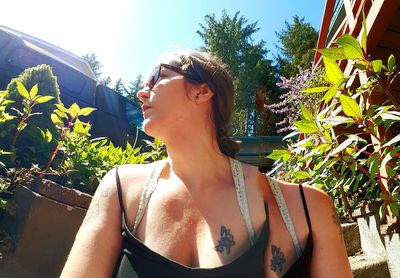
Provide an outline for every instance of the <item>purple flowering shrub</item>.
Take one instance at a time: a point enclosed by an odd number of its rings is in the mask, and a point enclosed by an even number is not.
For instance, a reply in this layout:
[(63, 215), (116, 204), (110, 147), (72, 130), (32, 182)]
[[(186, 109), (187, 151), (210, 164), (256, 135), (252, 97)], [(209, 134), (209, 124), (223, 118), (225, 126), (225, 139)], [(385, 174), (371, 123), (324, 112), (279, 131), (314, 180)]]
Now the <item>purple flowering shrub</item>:
[(299, 91), (308, 88), (321, 86), (326, 83), (323, 78), (324, 74), (324, 70), (320, 68), (313, 68), (315, 69), (300, 70), (299, 74), (291, 78), (281, 77), (281, 81), (276, 84), (277, 86), (285, 91), (279, 98), (279, 102), (271, 104), (266, 104), (265, 108), (273, 113), (281, 115), (282, 120), (276, 123), (278, 134), (287, 133), (293, 128), (293, 122), (299, 119), (301, 114), (299, 103), (301, 103), (314, 113), (317, 109), (320, 98), (324, 95), (321, 93), (306, 94)]

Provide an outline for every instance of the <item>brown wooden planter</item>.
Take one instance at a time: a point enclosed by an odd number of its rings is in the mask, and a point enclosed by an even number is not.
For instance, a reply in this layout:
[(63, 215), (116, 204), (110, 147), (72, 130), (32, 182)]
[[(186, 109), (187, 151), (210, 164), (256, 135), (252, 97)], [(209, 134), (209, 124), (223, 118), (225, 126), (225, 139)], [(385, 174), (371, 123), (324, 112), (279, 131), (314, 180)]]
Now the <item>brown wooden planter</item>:
[(17, 186), (14, 196), (16, 204), (16, 215), (13, 217), (6, 217), (3, 221), (3, 225), (16, 241), (16, 248), (14, 253), (8, 255), (2, 260), (0, 260), (0, 277), (24, 277), (28, 278), (32, 277), (58, 277), (62, 269), (71, 248), (77, 232), (83, 220), (91, 200), (91, 196), (73, 189), (66, 188), (48, 180), (44, 180), (36, 179), (30, 184), (23, 186)]
[(400, 277), (400, 233), (391, 227), (394, 225), (382, 224), (379, 217), (379, 204), (373, 203), (356, 210), (353, 216), (357, 217), (357, 222), (359, 227), (361, 243), (361, 246), (364, 253), (370, 256), (383, 256), (387, 258), (389, 270), (391, 277)]

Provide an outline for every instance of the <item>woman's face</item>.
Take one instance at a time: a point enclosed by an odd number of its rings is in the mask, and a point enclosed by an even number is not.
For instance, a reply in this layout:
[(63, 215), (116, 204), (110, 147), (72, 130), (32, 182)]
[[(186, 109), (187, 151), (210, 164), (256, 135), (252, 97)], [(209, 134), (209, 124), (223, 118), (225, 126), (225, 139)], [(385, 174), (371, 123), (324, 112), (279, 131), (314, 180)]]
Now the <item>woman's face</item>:
[(137, 96), (143, 104), (142, 105), (142, 109), (144, 120), (143, 126), (146, 133), (152, 136), (163, 139), (170, 131), (173, 135), (174, 130), (181, 129), (190, 123), (190, 116), (193, 103), (189, 97), (189, 90), (191, 90), (191, 86), (185, 80), (184, 76), (170, 68), (164, 66), (160, 66), (158, 76), (158, 72), (151, 76), (148, 84), (151, 88), (148, 86), (138, 92)]

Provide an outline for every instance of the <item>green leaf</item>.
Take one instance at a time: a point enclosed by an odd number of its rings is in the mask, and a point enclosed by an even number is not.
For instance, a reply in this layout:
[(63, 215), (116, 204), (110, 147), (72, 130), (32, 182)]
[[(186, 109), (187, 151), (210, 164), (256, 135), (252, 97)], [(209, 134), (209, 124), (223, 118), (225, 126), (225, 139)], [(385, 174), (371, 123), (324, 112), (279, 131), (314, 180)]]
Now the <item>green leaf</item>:
[(343, 47), (338, 47), (336, 48), (332, 48), (318, 49), (317, 51), (319, 52), (325, 57), (332, 60), (342, 60), (346, 59), (346, 58)]
[(45, 133), (44, 131), (43, 133), (43, 130), (40, 130), (43, 140), (44, 138), (47, 143), (49, 143), (52, 139), (52, 135), (51, 133), (47, 128)]
[(367, 30), (365, 14), (364, 9), (362, 11), (363, 19), (362, 23), (363, 25), (362, 40), (361, 38), (362, 43), (362, 47), (364, 51), (364, 53), (367, 53)]
[(295, 121), (294, 124), (300, 131), (307, 134), (312, 133), (318, 132), (319, 130), (319, 129), (313, 122), (304, 120), (300, 120), (302, 121)]
[(393, 145), (398, 142), (400, 141), (400, 134), (399, 134), (393, 138), (382, 146), (382, 148)]
[(399, 216), (399, 207), (397, 203), (393, 202), (389, 204), (390, 208), (390, 209), (393, 215), (395, 216)]
[(301, 103), (299, 103), (302, 113), (302, 117), (303, 116), (305, 120), (312, 121), (313, 116), (312, 115), (310, 111)]
[(326, 72), (326, 80), (333, 85), (338, 84), (344, 77), (342, 70), (339, 67), (335, 61), (327, 58), (323, 57), (323, 61), (325, 66)]
[(7, 113), (2, 113), (4, 114), (0, 114), (0, 123), (2, 123), (13, 119), (17, 117), (15, 116), (13, 116)]
[(330, 126), (335, 126), (346, 123), (354, 123), (354, 120), (352, 118), (341, 116), (332, 116), (334, 117), (330, 117), (323, 119), (320, 120)]
[(272, 153), (267, 156), (267, 158), (274, 160), (278, 160), (281, 159), (285, 162), (289, 159), (291, 155), (289, 151), (287, 150), (273, 150)]
[(380, 207), (379, 211), (379, 215), (380, 219), (384, 219), (384, 218), (386, 214), (386, 206), (384, 202)]
[(28, 92), (24, 85), (19, 81), (18, 80), (16, 81), (18, 93), (25, 99), (30, 99), (29, 93)]
[(343, 111), (347, 116), (357, 119), (361, 119), (361, 110), (356, 101), (349, 97), (345, 95), (340, 95), (340, 100), (342, 105)]
[(371, 159), (372, 159), (369, 169), (370, 177), (371, 180), (375, 175), (379, 168), (380, 164), (379, 157), (379, 153), (378, 155), (377, 153), (373, 155)]
[(380, 116), (384, 121), (387, 120), (400, 121), (400, 112), (394, 111), (388, 111), (388, 112), (380, 114)]
[(388, 58), (388, 64), (387, 62), (388, 70), (389, 72), (393, 72), (395, 69), (395, 58), (393, 54), (391, 54)]
[(383, 67), (383, 63), (382, 60), (374, 60), (370, 62), (372, 63), (371, 64), (375, 73), (379, 75), (381, 72)]
[(339, 84), (336, 84), (332, 86), (323, 97), (322, 100), (326, 102), (324, 103), (328, 103), (336, 94), (338, 90)]
[(97, 110), (95, 108), (87, 107), (83, 108), (82, 108), (79, 113), (79, 116), (87, 116), (93, 112), (95, 110)]
[(31, 89), (29, 93), (31, 99), (34, 99), (36, 96), (38, 92), (38, 86), (36, 83)]
[(55, 109), (54, 112), (56, 114), (61, 118), (63, 118), (68, 119), (68, 118), (67, 114), (61, 111), (62, 110)]
[(362, 59), (363, 57), (363, 53), (361, 47), (359, 43), (353, 36), (346, 34), (344, 34), (335, 41), (335, 42), (343, 47), (344, 53), (347, 59)]
[(351, 136), (348, 138), (339, 145), (338, 147), (334, 148), (330, 154), (330, 155), (334, 155), (344, 150), (354, 142), (357, 140), (355, 136)]
[(387, 153), (381, 163), (381, 167), (386, 166), (389, 161), (393, 158), (396, 157), (400, 149), (400, 148), (396, 148), (396, 149)]
[(8, 106), (6, 105), (16, 102), (11, 100), (6, 99), (5, 100), (1, 102), (2, 107), (3, 106)]
[(51, 119), (54, 124), (62, 126), (65, 124), (63, 122), (57, 114), (53, 113), (51, 115)]
[(27, 123), (25, 122), (20, 122), (18, 125), (17, 129), (18, 131), (22, 131), (27, 125)]
[(90, 128), (90, 126), (88, 126), (84, 123), (80, 121), (77, 121), (74, 125), (73, 131), (81, 135), (87, 135), (87, 136), (89, 135), (88, 132)]
[(345, 149), (348, 154), (353, 157), (355, 156), (356, 152), (356, 150), (354, 148), (346, 147), (346, 149)]
[(305, 93), (317, 93), (324, 92), (330, 89), (330, 87), (324, 86), (322, 87), (318, 87), (308, 88), (300, 91), (300, 92)]
[(306, 179), (310, 178), (310, 176), (307, 172), (303, 171), (298, 171), (294, 173), (294, 177), (297, 179), (303, 180), (301, 179)]
[(59, 111), (60, 110), (61, 112), (68, 113), (69, 113), (68, 109), (62, 104), (55, 104), (55, 105)]
[(395, 174), (394, 170), (388, 165), (385, 166), (388, 177), (393, 177)]
[[(355, 62), (354, 64), (354, 68), (359, 69), (363, 71), (366, 71), (368, 67), (368, 65), (366, 65), (363, 63)], [(358, 61), (360, 61), (359, 59)]]
[(80, 109), (77, 103), (73, 103), (68, 110), (70, 116), (74, 118), (75, 118), (79, 115)]
[(53, 96), (41, 96), (37, 98), (36, 98), (35, 102), (38, 103), (44, 103), (54, 98)]

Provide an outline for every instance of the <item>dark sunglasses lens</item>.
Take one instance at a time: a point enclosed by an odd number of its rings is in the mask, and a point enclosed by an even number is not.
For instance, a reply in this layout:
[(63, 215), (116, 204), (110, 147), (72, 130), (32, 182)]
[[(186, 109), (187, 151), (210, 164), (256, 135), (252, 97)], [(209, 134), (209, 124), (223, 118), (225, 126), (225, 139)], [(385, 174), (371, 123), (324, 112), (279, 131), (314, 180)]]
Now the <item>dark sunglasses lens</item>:
[(149, 80), (147, 81), (146, 86), (147, 88), (152, 89), (156, 83), (159, 77), (160, 71), (160, 67), (156, 67), (158, 68), (154, 69), (150, 76)]

